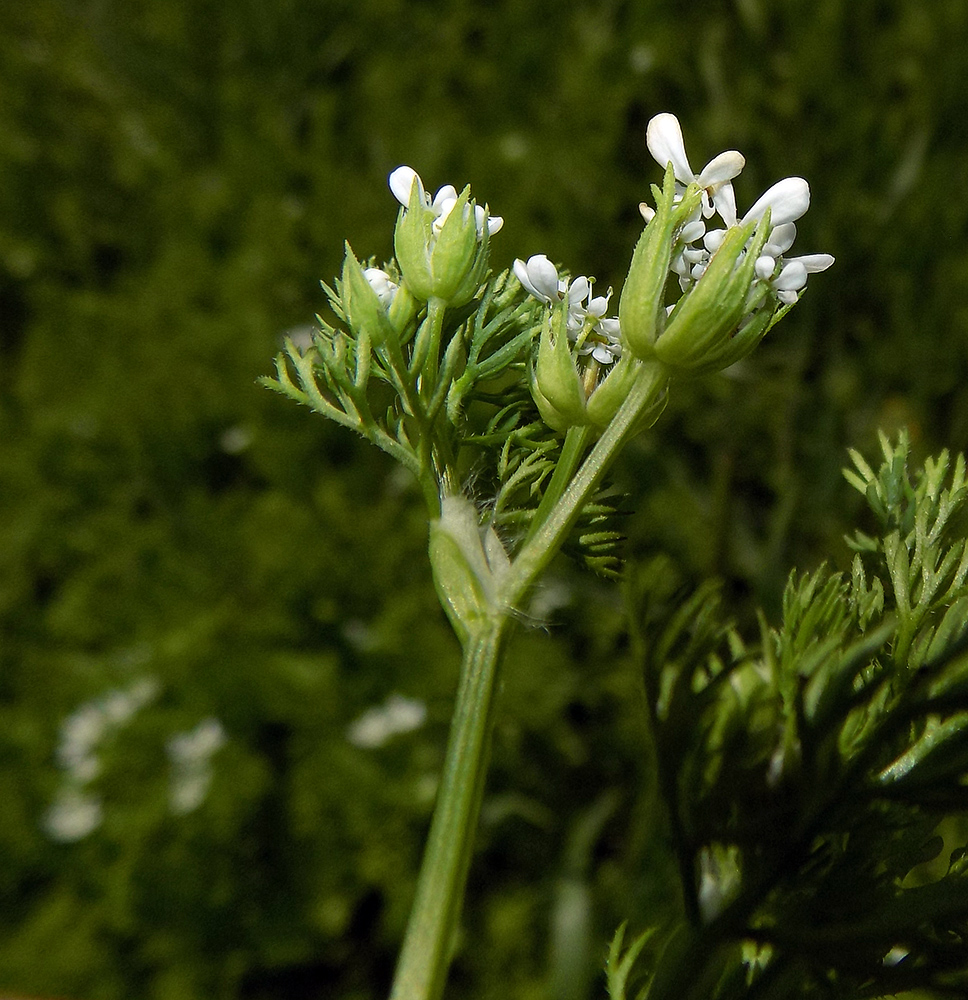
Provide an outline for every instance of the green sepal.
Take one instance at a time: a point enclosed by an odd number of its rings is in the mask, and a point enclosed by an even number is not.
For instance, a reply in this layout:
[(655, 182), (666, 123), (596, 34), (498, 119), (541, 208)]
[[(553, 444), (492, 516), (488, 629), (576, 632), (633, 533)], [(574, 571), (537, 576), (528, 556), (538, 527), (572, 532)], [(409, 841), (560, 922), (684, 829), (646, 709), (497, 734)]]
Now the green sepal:
[(700, 203), (701, 192), (697, 185), (691, 185), (678, 204), (674, 204), (675, 180), (671, 164), (666, 169), (661, 191), (653, 186), (656, 203), (656, 214), (646, 226), (635, 248), (626, 281), (623, 287), (619, 305), (619, 317), (623, 340), (635, 356), (648, 361), (655, 356), (655, 345), (662, 332), (665, 319), (665, 291), (675, 242), (679, 231)]
[(768, 309), (764, 323), (759, 323), (761, 313), (745, 327), (738, 345), (732, 345), (731, 340), (750, 309), (747, 300), (755, 274), (755, 263), (770, 233), (769, 211), (756, 224), (752, 222), (730, 228), (695, 287), (684, 296), (670, 317), (664, 332), (655, 345), (655, 356), (675, 372), (694, 375), (716, 371), (738, 360), (755, 347), (767, 328), (772, 311)]
[(586, 409), (584, 389), (569, 345), (567, 333), (567, 304), (559, 304), (544, 324), (539, 341), (538, 352), (532, 379), (532, 394), (545, 422), (558, 431), (566, 431), (569, 427), (587, 424), (589, 420)]
[(610, 422), (628, 395), (642, 368), (642, 362), (627, 352), (611, 368), (605, 377), (598, 385), (587, 400), (586, 411), (589, 421), (599, 429), (604, 429)]
[(373, 346), (380, 346), (387, 338), (395, 335), (395, 330), (388, 317), (387, 312), (365, 275), (348, 242), (345, 245), (345, 254), (340, 285), (340, 300), (344, 316), (348, 325), (357, 336), (363, 334), (368, 335)]
[(400, 210), (394, 232), (394, 247), (396, 259), (404, 282), (417, 299), (427, 301), (434, 294), (433, 275), (431, 270), (429, 249), (433, 236), (433, 214), (424, 203), (419, 185), (414, 183), (411, 188), (408, 208)]
[[(433, 283), (433, 295), (446, 301), (451, 305), (457, 305), (456, 294), (473, 268), (477, 249), (477, 235), (475, 213), (469, 202), (470, 188), (466, 186), (448, 215), (437, 237), (430, 254), (430, 266)], [(472, 297), (478, 283), (464, 301), (468, 301)]]

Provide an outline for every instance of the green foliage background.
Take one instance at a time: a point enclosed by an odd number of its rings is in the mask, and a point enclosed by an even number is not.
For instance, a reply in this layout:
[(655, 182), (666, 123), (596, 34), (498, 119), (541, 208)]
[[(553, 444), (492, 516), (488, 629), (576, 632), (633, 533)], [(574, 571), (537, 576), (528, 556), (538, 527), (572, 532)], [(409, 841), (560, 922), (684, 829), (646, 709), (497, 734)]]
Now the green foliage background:
[[(834, 253), (838, 260), (742, 370), (689, 386), (616, 472), (630, 496), (629, 555), (667, 554), (667, 573), (687, 582), (718, 575), (741, 622), (757, 601), (775, 614), (789, 569), (848, 563), (842, 538), (860, 504), (840, 476), (847, 444), (873, 453), (876, 429), (908, 425), (919, 450), (968, 449), (968, 7), (960, 0), (743, 0), (689, 4), (662, 0), (594, 2), (311, 0), (35, 0), (0, 5), (0, 989), (79, 998), (369, 998), (384, 995), (406, 916), (445, 738), (459, 652), (430, 586), (421, 499), (409, 482), (363, 442), (257, 387), (285, 331), (311, 322), (348, 238), (359, 255), (388, 257), (395, 209), (385, 177), (400, 162), (416, 166), (429, 186), (467, 183), (507, 221), (492, 250), (497, 268), (537, 252), (619, 286), (641, 223), (635, 207), (659, 174), (645, 147), (645, 122), (660, 110), (678, 114), (695, 167), (724, 148), (741, 148), (749, 163), (736, 188), (741, 207), (789, 173), (809, 178), (814, 206), (800, 226), (798, 251)], [(641, 785), (642, 728), (617, 591), (562, 565), (541, 594), (551, 629), (519, 632), (511, 649), (477, 861), (454, 976), (455, 997), (600, 996), (604, 945), (619, 921), (647, 912), (660, 888), (642, 877), (649, 827)], [(81, 704), (145, 675), (159, 679), (161, 693), (104, 751), (102, 826), (74, 845), (49, 840), (41, 821), (62, 779), (54, 757), (61, 721)], [(167, 809), (165, 738), (215, 715), (229, 734), (206, 802), (186, 817)], [(374, 751), (350, 746), (346, 726), (394, 690), (428, 704), (427, 725)]]

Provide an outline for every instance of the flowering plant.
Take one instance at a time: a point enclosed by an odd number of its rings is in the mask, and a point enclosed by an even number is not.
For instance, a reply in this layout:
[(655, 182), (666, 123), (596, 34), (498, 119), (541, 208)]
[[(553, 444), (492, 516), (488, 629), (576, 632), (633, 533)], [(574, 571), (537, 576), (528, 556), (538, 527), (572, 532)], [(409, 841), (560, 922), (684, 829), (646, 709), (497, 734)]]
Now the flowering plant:
[[(640, 210), (646, 223), (615, 306), (590, 277), (569, 275), (539, 253), (496, 276), (489, 273), (490, 244), (504, 223), (464, 190), (446, 184), (432, 197), (412, 167), (397, 167), (388, 182), (400, 206), (394, 232), (395, 260), (360, 262), (348, 245), (341, 277), (327, 293), (335, 320), (320, 320), (308, 349), (287, 341), (269, 386), (364, 436), (404, 465), (418, 481), (430, 519), (429, 557), (437, 593), (464, 651), (452, 728), (424, 861), (394, 983), (392, 1000), (431, 1000), (442, 995), (460, 911), (484, 783), (503, 648), (538, 579), (566, 544), (606, 577), (619, 575), (618, 541), (604, 477), (630, 438), (657, 420), (676, 381), (723, 370), (748, 355), (802, 294), (808, 276), (833, 264), (830, 254), (788, 256), (811, 194), (802, 177), (781, 179), (740, 217), (732, 184), (746, 162), (736, 150), (720, 154), (694, 174), (674, 115), (660, 114), (647, 127), (647, 145), (665, 174)], [(944, 494), (938, 468), (909, 493), (922, 499), (914, 515), (899, 511), (891, 483), (907, 453), (900, 445), (879, 479), (862, 463), (853, 479), (890, 519), (928, 518), (876, 542), (862, 537), (858, 549), (888, 555), (900, 618), (892, 618), (880, 579), (869, 585), (860, 554), (848, 582), (824, 571), (790, 583), (780, 630), (764, 629), (759, 646), (746, 645), (718, 616), (717, 598), (709, 588), (683, 603), (661, 636), (630, 625), (643, 662), (649, 718), (681, 883), (671, 903), (627, 950), (619, 932), (609, 957), (608, 982), (613, 998), (623, 997), (635, 962), (648, 960), (643, 994), (652, 998), (737, 997), (776, 986), (776, 996), (797, 995), (794, 983), (833, 968), (853, 988), (857, 970), (825, 953), (799, 951), (788, 927), (807, 921), (796, 865), (807, 862), (816, 838), (839, 835), (843, 792), (862, 786), (873, 796), (906, 798), (911, 768), (894, 776), (883, 794), (869, 785), (907, 751), (926, 761), (966, 708), (959, 679), (936, 688), (914, 680), (891, 689), (886, 665), (954, 664), (963, 632), (967, 548), (942, 537), (939, 518), (967, 496), (962, 464)], [(920, 970), (944, 967), (942, 942), (929, 949), (899, 916), (892, 925), (865, 927), (863, 967), (869, 981), (903, 982), (892, 970), (917, 953)], [(921, 570), (941, 574), (923, 616), (902, 625), (900, 579), (912, 566), (911, 544)], [(794, 825), (780, 849), (756, 822), (762, 815)], [(823, 862), (832, 880), (846, 863), (842, 853)], [(896, 739), (894, 708), (915, 728)], [(963, 608), (957, 623), (936, 603), (942, 586), (947, 607)], [(861, 773), (849, 763), (850, 747), (867, 756)], [(640, 619), (655, 590), (639, 586)], [(903, 960), (885, 965), (892, 948), (905, 948)]]

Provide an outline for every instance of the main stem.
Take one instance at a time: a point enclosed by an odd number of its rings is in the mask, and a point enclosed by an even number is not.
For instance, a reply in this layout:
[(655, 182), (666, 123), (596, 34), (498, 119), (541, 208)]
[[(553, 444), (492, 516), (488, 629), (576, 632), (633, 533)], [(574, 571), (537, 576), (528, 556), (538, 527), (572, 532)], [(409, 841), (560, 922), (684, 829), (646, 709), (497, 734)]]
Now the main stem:
[(510, 619), (505, 616), (496, 616), (467, 641), (442, 777), (412, 909), (391, 992), (391, 1000), (435, 1000), (441, 996), (450, 962), (453, 935), (460, 913), (477, 824), (489, 754), (496, 678), (503, 639)]
[(555, 477), (557, 501), (537, 525), (504, 575), (491, 616), (470, 634), (465, 645), (460, 681), (441, 781), (412, 909), (389, 1000), (440, 1000), (445, 983), (453, 939), (460, 913), (479, 815), (493, 727), (493, 706), (502, 647), (514, 610), (557, 552), (616, 456), (664, 391), (669, 379), (661, 365), (643, 363), (640, 375), (620, 409), (576, 473), (570, 476), (588, 440), (584, 433), (573, 434), (567, 441), (565, 460), (570, 466), (568, 487)]

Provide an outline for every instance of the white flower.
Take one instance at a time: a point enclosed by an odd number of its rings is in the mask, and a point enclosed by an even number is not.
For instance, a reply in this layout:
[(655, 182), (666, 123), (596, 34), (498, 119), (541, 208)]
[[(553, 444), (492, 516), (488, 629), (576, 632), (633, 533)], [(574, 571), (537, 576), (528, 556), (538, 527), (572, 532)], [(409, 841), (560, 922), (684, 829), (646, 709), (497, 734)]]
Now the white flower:
[(394, 736), (415, 730), (423, 724), (426, 718), (426, 707), (422, 702), (406, 698), (397, 694), (391, 694), (383, 705), (370, 708), (352, 723), (347, 730), (347, 740), (355, 746), (366, 749), (380, 748)]
[[(769, 208), (771, 225), (769, 236), (756, 262), (754, 287), (766, 283), (779, 303), (790, 304), (796, 301), (799, 291), (805, 287), (808, 274), (826, 270), (835, 262), (831, 254), (815, 254), (790, 258), (785, 256), (792, 246), (797, 232), (795, 222), (809, 209), (810, 193), (808, 182), (800, 177), (788, 177), (771, 186), (737, 223), (734, 204), (731, 214), (723, 214), (723, 220), (728, 227), (759, 221)], [(712, 256), (720, 247), (726, 235), (726, 228), (702, 232), (703, 250), (687, 245), (697, 239), (698, 229), (691, 223), (685, 226), (680, 237), (685, 245), (672, 263), (672, 268), (680, 277), (680, 286), (685, 292), (702, 276)]]
[(103, 811), (100, 798), (87, 794), (75, 789), (66, 789), (60, 793), (45, 815), (43, 825), (49, 837), (59, 842), (70, 843), (78, 841), (89, 835), (102, 823)]
[(790, 305), (797, 300), (799, 291), (806, 285), (808, 274), (824, 271), (832, 265), (835, 259), (832, 255), (821, 253), (786, 259), (763, 255), (757, 259), (755, 267), (757, 278), (768, 283), (773, 290), (779, 302)]
[(567, 310), (566, 327), (570, 341), (577, 344), (579, 356), (590, 355), (601, 364), (610, 364), (619, 358), (622, 352), (618, 319), (605, 317), (612, 291), (611, 287), (604, 296), (593, 296), (593, 280), (580, 274), (570, 282), (560, 278), (556, 268), (544, 254), (529, 257), (527, 262), (516, 259), (513, 266), (515, 275), (531, 296), (550, 306), (563, 302)]
[(718, 211), (725, 219), (730, 215), (735, 222), (735, 197), (731, 182), (742, 170), (746, 160), (737, 150), (729, 150), (719, 154), (707, 163), (697, 176), (693, 171), (688, 160), (678, 119), (673, 114), (663, 113), (652, 118), (647, 127), (647, 144), (650, 152), (663, 169), (671, 162), (676, 180), (684, 187), (695, 181), (703, 190), (702, 216), (708, 218)]
[[(415, 184), (418, 188), (419, 200), (434, 214), (433, 229), (438, 233), (458, 200), (458, 192), (452, 184), (440, 187), (432, 199), (425, 189), (422, 180), (414, 169), (405, 165), (397, 168), (389, 174), (388, 182), (392, 193), (404, 208), (409, 207), (411, 193)], [(486, 219), (488, 235), (494, 235), (503, 227), (503, 218), (498, 216), (489, 216), (483, 206), (474, 206), (475, 216), (478, 238), (482, 238)]]
[(545, 255), (539, 254), (530, 257), (527, 262), (516, 258), (513, 265), (514, 274), (531, 296), (549, 305), (561, 300), (565, 288), (564, 283), (560, 281), (556, 267)]

